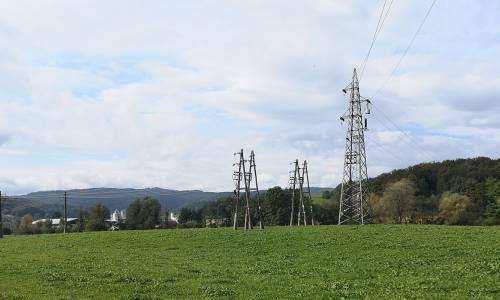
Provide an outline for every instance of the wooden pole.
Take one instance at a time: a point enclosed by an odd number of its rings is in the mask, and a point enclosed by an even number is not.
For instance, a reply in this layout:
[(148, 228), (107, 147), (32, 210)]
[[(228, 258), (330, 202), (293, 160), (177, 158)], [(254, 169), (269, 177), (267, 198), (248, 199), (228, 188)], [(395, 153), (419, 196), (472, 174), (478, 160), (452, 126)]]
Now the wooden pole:
[(240, 157), (238, 165), (238, 171), (233, 173), (233, 176), (236, 176), (235, 181), (236, 179), (236, 187), (234, 191), (234, 195), (236, 203), (235, 206), (234, 216), (233, 223), (233, 229), (236, 230), (237, 228), (237, 222), (239, 203), (240, 198), (241, 182), (242, 163), (243, 157), (243, 149), (240, 149), (242, 150), (238, 153)]
[(67, 192), (64, 192), (64, 233), (67, 233)]
[[(264, 226), (262, 220), (262, 211), (260, 199), (260, 195), (258, 185), (257, 175), (254, 150), (251, 151), (250, 168), (250, 173), (254, 175), (253, 176), (255, 180), (255, 184), (256, 194), (257, 199), (258, 213), (259, 225), (260, 229), (264, 229)], [(252, 171), (252, 167), (253, 169), (253, 174)]]
[(243, 176), (245, 187), (245, 198), (246, 202), (245, 215), (245, 229), (252, 229), (251, 215), (250, 206), (250, 187), (251, 173), (246, 171), (245, 162), (243, 153), (243, 149), (242, 152), (242, 161), (243, 167), (242, 165)]
[(292, 180), (292, 194), (291, 205), (291, 209), (290, 226), (293, 226), (294, 216), (294, 204), (296, 192), (297, 175), (298, 159), (293, 163), (294, 165), (294, 176)]

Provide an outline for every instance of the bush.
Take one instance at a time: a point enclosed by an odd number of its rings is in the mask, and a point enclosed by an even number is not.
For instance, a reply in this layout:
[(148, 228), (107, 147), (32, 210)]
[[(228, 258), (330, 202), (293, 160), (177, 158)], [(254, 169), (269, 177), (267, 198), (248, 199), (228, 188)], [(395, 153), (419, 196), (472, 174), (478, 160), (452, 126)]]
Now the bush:
[(473, 224), (477, 216), (474, 212), (474, 207), (472, 202), (468, 196), (462, 195), (455, 193), (445, 192), (447, 193), (443, 193), (439, 207), (439, 217), (443, 220), (445, 224), (454, 225), (469, 225)]
[(3, 227), (2, 229), (3, 233), (3, 235), (10, 235), (12, 234), (12, 230), (11, 229), (7, 227)]
[(86, 225), (86, 230), (89, 231), (102, 231), (107, 229), (107, 224), (106, 226), (105, 220), (110, 217), (110, 212), (108, 208), (103, 205), (99, 203), (90, 209), (89, 214), (88, 221)]
[(128, 229), (139, 229), (137, 230), (146, 229), (151, 229), (156, 228), (157, 225), (160, 224), (160, 213), (161, 207), (158, 201), (151, 198), (147, 197), (141, 200), (139, 199), (130, 204), (127, 210), (127, 217), (126, 224)]
[(18, 233), (21, 234), (32, 234), (33, 232), (33, 227), (32, 223), (33, 221), (33, 217), (29, 214), (27, 214), (22, 217), (19, 225), (17, 229)]
[(162, 222), (162, 228), (165, 229), (173, 229), (177, 228), (177, 222), (169, 220), (169, 221)]
[(186, 221), (188, 222), (178, 224), (177, 228), (201, 228), (202, 226), (202, 224), (201, 223), (196, 221), (190, 220), (191, 221)]

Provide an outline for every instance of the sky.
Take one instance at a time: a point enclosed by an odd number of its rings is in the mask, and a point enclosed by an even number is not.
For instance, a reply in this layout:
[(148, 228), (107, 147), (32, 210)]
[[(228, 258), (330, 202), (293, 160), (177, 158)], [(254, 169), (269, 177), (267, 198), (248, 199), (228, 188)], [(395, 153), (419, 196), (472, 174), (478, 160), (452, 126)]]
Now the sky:
[[(235, 152), (255, 150), (260, 187), (288, 186), (288, 175), (293, 159), (308, 160), (311, 186), (333, 187), (341, 182), (346, 127), (338, 120), (348, 105), (341, 90), (349, 83), (354, 67), (360, 67), (371, 43), (384, 0), (228, 1), (93, 1), (0, 1), (0, 189), (11, 196), (41, 190), (105, 187), (196, 189), (207, 191), (233, 190), (232, 174)], [(370, 176), (423, 162), (482, 156), (500, 157), (500, 59), (499, 1), (438, 0), (412, 46), (391, 79), (387, 81), (433, 0), (395, 0), (371, 53), (360, 83), (361, 94), (373, 102), (366, 139), (368, 172)]]

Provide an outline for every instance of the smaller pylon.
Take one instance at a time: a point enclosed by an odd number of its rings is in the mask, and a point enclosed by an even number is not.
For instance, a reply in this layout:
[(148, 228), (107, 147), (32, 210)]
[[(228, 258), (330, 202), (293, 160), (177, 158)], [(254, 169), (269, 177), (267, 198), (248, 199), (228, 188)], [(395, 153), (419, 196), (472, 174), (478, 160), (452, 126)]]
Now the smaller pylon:
[(250, 180), (248, 186), (250, 187), (250, 191), (253, 190), (256, 192), (257, 207), (257, 211), (259, 223), (259, 228), (263, 230), (264, 226), (262, 220), (262, 209), (261, 205), (260, 196), (258, 185), (257, 173), (256, 169), (255, 154), (253, 150), (252, 149), (250, 156), (250, 174), (254, 176), (253, 177), (255, 181), (255, 189), (251, 189), (251, 182)]
[[(307, 161), (304, 161), (302, 167), (300, 165), (297, 158), (292, 164), (294, 169), (290, 172), (290, 178), (289, 182), (292, 193), (291, 205), (290, 226), (294, 226), (294, 216), (297, 212), (297, 221), (296, 225), (299, 226), (303, 225), (307, 227), (306, 202), (310, 205), (310, 214), (311, 225), (314, 225), (313, 211), (308, 172)], [(297, 210), (296, 212), (295, 205), (296, 200), (298, 200), (297, 206)]]
[[(235, 200), (235, 208), (233, 220), (233, 228), (237, 229), (239, 205), (242, 195), (244, 196), (245, 205), (244, 224), (244, 229), (253, 229), (251, 209), (250, 204), (252, 191), (256, 193), (257, 207), (257, 216), (259, 224), (259, 228), (263, 230), (264, 226), (262, 220), (262, 211), (258, 186), (257, 175), (254, 151), (252, 149), (250, 156), (250, 160), (245, 160), (243, 149), (233, 155), (239, 156), (239, 161), (232, 166), (237, 166), (236, 170), (233, 173), (233, 180), (235, 184), (234, 196)], [(255, 187), (252, 187), (252, 182), (255, 182)], [(248, 165), (248, 172), (247, 169), (247, 163)]]
[[(303, 186), (304, 184), (304, 179), (307, 184), (304, 188), (303, 188), (303, 192), (307, 201), (310, 206), (310, 210), (311, 224), (313, 226), (315, 225), (312, 201), (309, 178), (308, 171), (308, 164), (306, 160), (304, 160), (303, 167), (303, 171), (302, 175), (303, 181)], [(306, 187), (308, 189), (304, 190)]]

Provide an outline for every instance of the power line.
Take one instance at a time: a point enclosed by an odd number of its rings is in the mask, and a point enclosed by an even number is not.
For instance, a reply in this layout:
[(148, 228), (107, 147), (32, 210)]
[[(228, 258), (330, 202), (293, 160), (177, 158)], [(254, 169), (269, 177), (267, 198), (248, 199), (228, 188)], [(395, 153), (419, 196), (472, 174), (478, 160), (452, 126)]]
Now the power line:
[(362, 62), (361, 74), (360, 78), (361, 78), (364, 72), (366, 64), (378, 34), (381, 21), (383, 17), (383, 15), (387, 1), (388, 0), (385, 0), (382, 7), (376, 28), (368, 52), (365, 57), (363, 63)]
[[(402, 139), (405, 140), (408, 146), (409, 146), (419, 154), (424, 154), (431, 162), (433, 159), (433, 155), (428, 152), (424, 149), (416, 142), (414, 138), (405, 131), (403, 130), (393, 121), (380, 109), (376, 106), (372, 104), (372, 105), (396, 130), (404, 135), (408, 140)], [(385, 125), (384, 125), (382, 121), (375, 116), (375, 114), (374, 113), (374, 118), (379, 121), (380, 124), (388, 130), (393, 131)], [(408, 142), (408, 141), (412, 143), (412, 145), (411, 146)]]
[(392, 150), (387, 147), (386, 147), (379, 143), (374, 139), (370, 138), (369, 135), (365, 135), (365, 139), (366, 137), (372, 144), (372, 146), (375, 146), (378, 150), (382, 151), (381, 153), (385, 155), (386, 154), (388, 153), (394, 160), (403, 165), (407, 164), (406, 163), (405, 160), (398, 155), (395, 154)]
[[(373, 36), (369, 49), (362, 64), (361, 72), (360, 75), (359, 80), (360, 82), (362, 78), (365, 70), (366, 65), (374, 45), (381, 31), (382, 27), (386, 20), (393, 3), (394, 0), (391, 0), (388, 7), (386, 12), (385, 9), (387, 1), (388, 0), (385, 0), (380, 14), (376, 29)], [(384, 12), (385, 10), (385, 15), (384, 16)]]
[(433, 0), (433, 1), (427, 11), (419, 26), (413, 36), (408, 45), (403, 53), (395, 66), (389, 76), (383, 83), (379, 89), (378, 89), (374, 95), (374, 99), (379, 93), (392, 78), (394, 76), (402, 61), (405, 57), (412, 46), (416, 38), (420, 32), (436, 2), (437, 2), (437, 0)]

